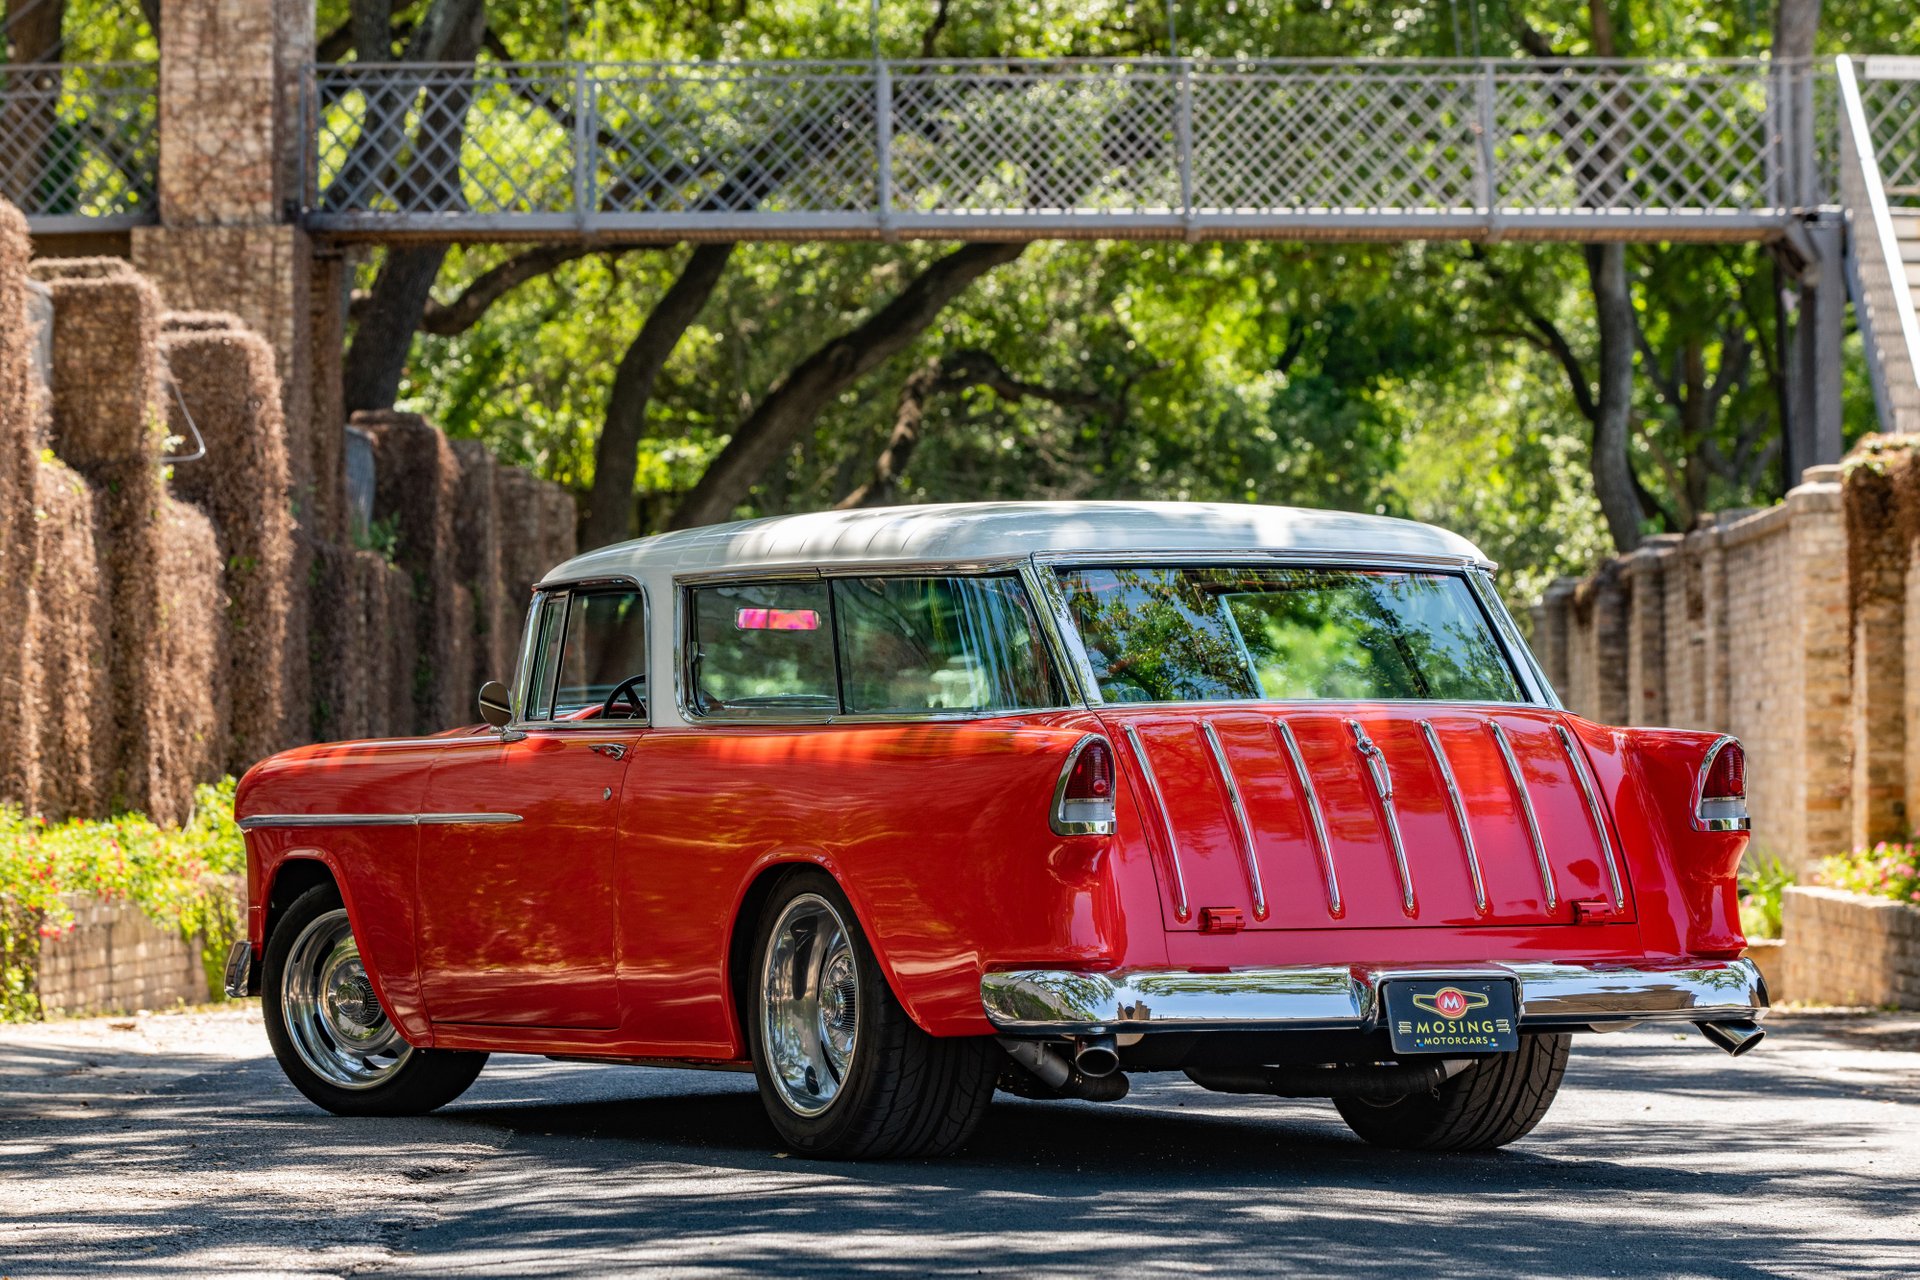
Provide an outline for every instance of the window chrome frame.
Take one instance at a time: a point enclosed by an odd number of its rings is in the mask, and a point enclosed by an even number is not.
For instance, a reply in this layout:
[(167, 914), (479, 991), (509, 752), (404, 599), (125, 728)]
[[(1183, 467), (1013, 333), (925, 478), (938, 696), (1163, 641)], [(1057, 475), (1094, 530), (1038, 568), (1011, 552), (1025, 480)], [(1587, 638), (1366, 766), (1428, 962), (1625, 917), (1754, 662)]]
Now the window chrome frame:
[(1085, 646), (1059, 584), (1059, 571), (1080, 568), (1274, 568), (1380, 570), (1443, 575), (1461, 579), (1480, 611), (1521, 697), (1518, 701), (1368, 698), (1357, 701), (1393, 706), (1471, 705), (1493, 707), (1544, 706), (1563, 709), (1489, 581), (1493, 562), (1457, 557), (1392, 553), (1259, 550), (1241, 552), (1041, 552), (1031, 556), (1036, 574), (1047, 580), (1049, 600), (1055, 602), (1054, 621), (1074, 656), (1074, 669), (1089, 710), (1105, 706), (1175, 710), (1272, 707), (1313, 707), (1339, 704), (1341, 699), (1242, 699), (1109, 702), (1104, 698)]
[[(1086, 709), (1075, 668), (1029, 555), (966, 560), (872, 560), (817, 566), (740, 566), (675, 574), (672, 579), (674, 603), (673, 646), (674, 702), (681, 721), (689, 727), (792, 727), (872, 724), (959, 723)], [(807, 711), (750, 715), (701, 713), (692, 706), (693, 666), (696, 650), (691, 593), (698, 589), (729, 585), (825, 582), (829, 589), (829, 628), (835, 656), (836, 699), (840, 698), (838, 620), (832, 616), (831, 580), (874, 578), (977, 578), (1015, 576), (1025, 591), (1033, 622), (1046, 642), (1058, 701), (1048, 706), (1011, 708), (819, 713)]]
[[(523, 736), (530, 729), (565, 732), (588, 731), (604, 734), (625, 729), (653, 727), (655, 656), (652, 640), (652, 604), (646, 585), (634, 576), (617, 575), (537, 585), (528, 613), (512, 695), (514, 716), (507, 729)], [(537, 625), (543, 605), (555, 599), (564, 599), (563, 611), (569, 611), (574, 593), (630, 592), (639, 596), (643, 611), (640, 623), (646, 641), (643, 647), (648, 665), (648, 696), (645, 702), (646, 715), (640, 719), (583, 721), (527, 718), (526, 705), (537, 648)], [(562, 634), (563, 657), (567, 626), (563, 619)]]

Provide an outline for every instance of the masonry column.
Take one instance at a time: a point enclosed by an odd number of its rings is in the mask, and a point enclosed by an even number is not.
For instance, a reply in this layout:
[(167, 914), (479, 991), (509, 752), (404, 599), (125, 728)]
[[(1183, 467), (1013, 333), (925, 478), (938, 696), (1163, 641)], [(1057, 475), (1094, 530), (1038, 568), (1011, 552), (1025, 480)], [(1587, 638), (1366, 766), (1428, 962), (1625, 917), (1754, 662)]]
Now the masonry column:
[[(313, 59), (313, 0), (160, 0), (159, 225), (133, 231), (134, 265), (157, 283), (168, 306), (177, 310), (220, 310), (236, 313), (272, 345), (282, 386), (295, 516), (304, 528), (320, 537), (335, 534), (339, 516), (339, 415), (315, 413), (338, 400), (315, 375), (316, 355), (339, 341), (333, 327), (345, 269), (337, 257), (319, 255), (290, 217), (300, 195), (300, 71)], [(322, 355), (323, 370), (338, 361)]]
[(1847, 720), (1851, 680), (1846, 526), (1842, 510), (1839, 466), (1808, 467), (1800, 485), (1789, 491), (1786, 504), (1790, 514), (1790, 567), (1798, 625), (1797, 674), (1798, 757), (1792, 783), (1796, 792), (1797, 837), (1786, 852), (1796, 869), (1825, 855), (1843, 851), (1849, 842), (1852, 774)]

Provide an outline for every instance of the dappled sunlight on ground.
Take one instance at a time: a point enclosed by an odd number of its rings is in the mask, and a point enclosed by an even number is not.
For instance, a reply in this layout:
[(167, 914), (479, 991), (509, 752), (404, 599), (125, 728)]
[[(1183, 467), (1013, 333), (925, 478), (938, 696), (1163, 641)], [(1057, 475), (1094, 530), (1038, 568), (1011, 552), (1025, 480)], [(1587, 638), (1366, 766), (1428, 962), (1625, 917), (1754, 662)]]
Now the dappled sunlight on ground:
[(400, 1273), (558, 1275), (657, 1267), (668, 1273), (947, 1274), (1063, 1268), (1096, 1273), (1327, 1271), (1427, 1274), (1688, 1275), (1915, 1274), (1920, 1260), (1920, 1053), (1859, 1047), (1896, 1041), (1864, 1021), (1781, 1020), (1765, 1046), (1736, 1061), (1706, 1047), (1696, 1034), (1648, 1031), (1578, 1039), (1567, 1090), (1533, 1137), (1501, 1153), (1464, 1157), (1377, 1152), (1353, 1139), (1327, 1103), (1211, 1095), (1170, 1076), (1142, 1077), (1121, 1105), (999, 1101), (968, 1152), (945, 1161), (820, 1165), (778, 1151), (749, 1077), (496, 1058), (469, 1095), (440, 1115), (401, 1122), (327, 1118), (294, 1094), (268, 1056), (256, 1016), (223, 1012), (200, 1027), (107, 1032), (89, 1024), (0, 1030), (0, 1253), (11, 1276), (157, 1272), (338, 1274), (376, 1268)]

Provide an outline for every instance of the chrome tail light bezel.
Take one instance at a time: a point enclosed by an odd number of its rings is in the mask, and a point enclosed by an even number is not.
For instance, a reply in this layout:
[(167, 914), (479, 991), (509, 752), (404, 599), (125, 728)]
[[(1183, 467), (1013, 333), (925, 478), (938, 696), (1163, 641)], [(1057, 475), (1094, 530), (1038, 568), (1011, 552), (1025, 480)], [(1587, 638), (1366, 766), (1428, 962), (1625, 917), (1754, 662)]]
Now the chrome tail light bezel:
[[(1049, 814), (1049, 825), (1054, 834), (1062, 836), (1113, 835), (1117, 828), (1118, 765), (1113, 743), (1100, 733), (1086, 733), (1068, 751), (1057, 778)], [(1068, 786), (1083, 754), (1097, 744), (1107, 752), (1109, 792), (1104, 800), (1070, 799), (1067, 794)]]
[(1713, 742), (1700, 763), (1695, 780), (1691, 818), (1694, 830), (1716, 832), (1748, 832), (1751, 828), (1747, 789), (1744, 785), (1740, 796), (1710, 796), (1705, 793), (1707, 785), (1721, 752), (1730, 746), (1741, 752), (1744, 761), (1744, 747), (1732, 735), (1723, 735)]

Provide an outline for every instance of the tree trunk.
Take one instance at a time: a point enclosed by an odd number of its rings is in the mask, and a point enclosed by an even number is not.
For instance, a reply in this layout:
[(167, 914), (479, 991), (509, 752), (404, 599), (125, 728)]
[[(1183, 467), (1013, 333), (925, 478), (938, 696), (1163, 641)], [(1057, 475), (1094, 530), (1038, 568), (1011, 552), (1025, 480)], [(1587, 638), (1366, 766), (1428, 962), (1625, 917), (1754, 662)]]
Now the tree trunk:
[(885, 505), (894, 496), (899, 480), (919, 441), (927, 401), (940, 386), (943, 375), (943, 361), (936, 357), (910, 375), (904, 383), (897, 403), (895, 423), (886, 445), (875, 461), (871, 477), (835, 506), (842, 510)]
[(803, 433), (827, 404), (873, 369), (910, 345), (938, 316), (941, 310), (982, 274), (1017, 257), (1025, 246), (1016, 244), (977, 243), (959, 248), (926, 268), (891, 301), (851, 332), (827, 343), (791, 370), (736, 429), (732, 438), (669, 520), (672, 529), (725, 521), (748, 496), (757, 479)]
[[(389, 248), (345, 358), (343, 372), (344, 405), (347, 411), (391, 408), (434, 282), (447, 251), (446, 247)], [(403, 184), (420, 189), (438, 204), (450, 207), (459, 200), (458, 159), (469, 97), (456, 95), (429, 106), (422, 124), (422, 134), (440, 141), (422, 148)], [(426, 61), (467, 62), (475, 57), (485, 32), (484, 0), (434, 0), (408, 50), (408, 57)], [(395, 103), (388, 107), (397, 112), (403, 104)]]
[(1780, 0), (1776, 9), (1771, 50), (1775, 60), (1810, 59), (1815, 51), (1815, 44), (1823, 0)]
[(594, 478), (584, 527), (582, 549), (589, 549), (625, 539), (632, 534), (634, 477), (639, 443), (654, 382), (685, 331), (696, 319), (718, 283), (734, 247), (730, 242), (697, 245), (677, 278), (649, 314), (623, 356), (612, 383), (603, 428), (596, 446)]
[(390, 408), (394, 403), (410, 352), (412, 339), (422, 317), (430, 291), (447, 251), (446, 246), (390, 247), (378, 273), (343, 363), (343, 403), (347, 412)]
[(1623, 554), (1636, 548), (1640, 540), (1641, 507), (1628, 454), (1634, 367), (1634, 318), (1626, 268), (1626, 247), (1621, 243), (1586, 246), (1590, 286), (1595, 302), (1599, 341), (1597, 413), (1594, 420), (1591, 466), (1595, 491), (1617, 550)]

